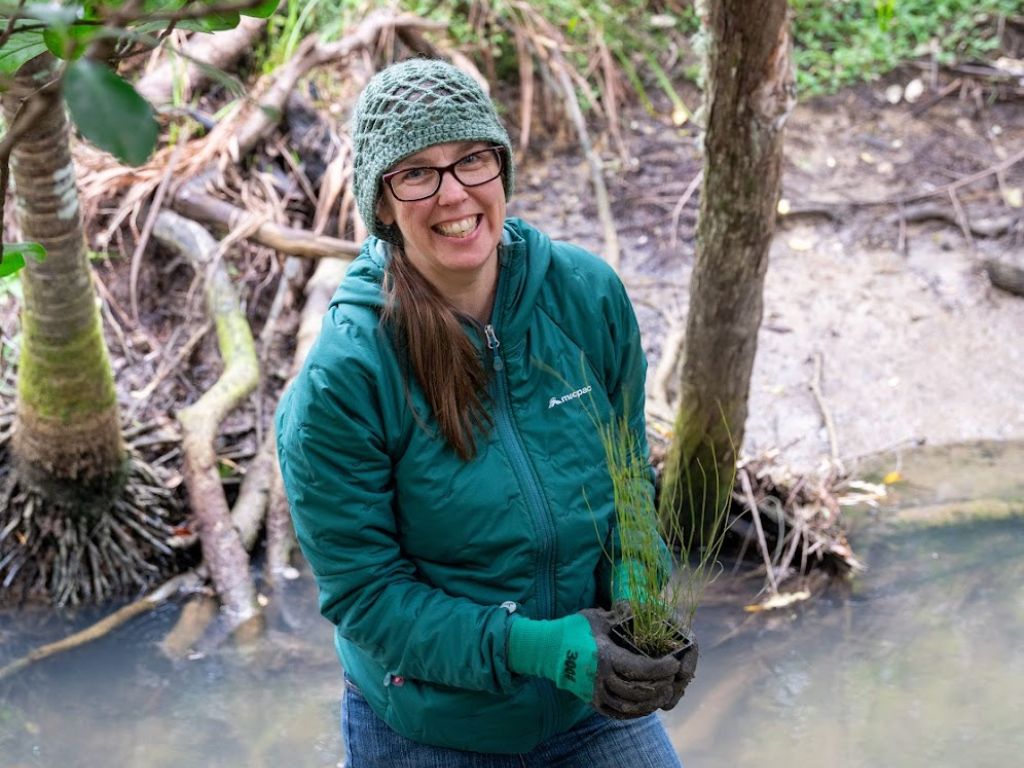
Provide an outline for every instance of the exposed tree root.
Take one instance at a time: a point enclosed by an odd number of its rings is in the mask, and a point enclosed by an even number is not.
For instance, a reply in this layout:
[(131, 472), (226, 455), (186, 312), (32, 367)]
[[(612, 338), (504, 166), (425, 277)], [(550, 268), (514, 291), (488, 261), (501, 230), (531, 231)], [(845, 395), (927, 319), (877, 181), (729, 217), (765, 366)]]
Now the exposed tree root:
[(233, 626), (240, 626), (258, 615), (255, 589), (249, 570), (248, 554), (231, 520), (218, 469), (217, 458), (213, 445), (217, 429), (223, 418), (252, 392), (258, 382), (258, 368), (253, 337), (230, 280), (223, 266), (214, 260), (219, 245), (200, 225), (165, 210), (158, 217), (153, 234), (161, 243), (185, 255), (206, 277), (207, 307), (218, 329), (218, 339), (225, 370), (215, 384), (196, 402), (177, 413), (182, 427), (183, 470), (191, 506), (198, 520), (203, 559), (210, 572), (211, 579)]
[(174, 543), (183, 512), (179, 499), (155, 475), (153, 470), (138, 456), (130, 453), (125, 463), (123, 480), (89, 500), (66, 492), (49, 493), (24, 477), (11, 465), (6, 432), (0, 431), (0, 602), (11, 604), (27, 600), (44, 600), (59, 605), (99, 602), (151, 586), (181, 565)]

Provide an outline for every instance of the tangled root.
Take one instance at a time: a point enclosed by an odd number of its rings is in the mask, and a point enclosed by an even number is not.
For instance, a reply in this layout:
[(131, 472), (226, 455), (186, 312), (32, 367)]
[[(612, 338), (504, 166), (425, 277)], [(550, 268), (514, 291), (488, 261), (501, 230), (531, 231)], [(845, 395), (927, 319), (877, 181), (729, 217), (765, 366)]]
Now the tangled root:
[(8, 451), (9, 434), (0, 423), (0, 603), (15, 603), (33, 599), (61, 606), (91, 602), (97, 603), (119, 596), (138, 593), (180, 569), (179, 551), (171, 545), (185, 513), (180, 499), (159, 480), (153, 468), (136, 455), (129, 454), (118, 482), (100, 494), (48, 493), (44, 485), (26, 480), (17, 470)]

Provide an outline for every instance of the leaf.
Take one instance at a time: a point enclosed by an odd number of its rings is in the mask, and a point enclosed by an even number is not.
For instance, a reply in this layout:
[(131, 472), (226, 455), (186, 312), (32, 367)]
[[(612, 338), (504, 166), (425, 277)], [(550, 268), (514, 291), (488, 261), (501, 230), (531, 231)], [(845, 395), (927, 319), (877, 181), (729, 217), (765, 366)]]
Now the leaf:
[(124, 162), (135, 165), (145, 162), (155, 147), (159, 130), (151, 105), (128, 83), (102, 64), (88, 59), (80, 59), (68, 67), (64, 82), (64, 94), (72, 117), (82, 135), (98, 147), (111, 153)]
[(26, 263), (26, 256), (33, 256), (37, 262), (42, 262), (46, 256), (46, 250), (41, 244), (34, 242), (22, 242), (20, 243), (4, 243), (2, 249), (2, 258), (0, 258), (0, 277), (5, 277), (13, 274), (23, 268)]
[(885, 475), (882, 481), (884, 485), (890, 485), (902, 482), (903, 480), (903, 476), (899, 470), (894, 470)]
[(88, 42), (95, 37), (100, 28), (94, 25), (75, 25), (68, 27), (50, 27), (43, 31), (42, 36), (46, 46), (58, 58), (69, 60), (78, 59), (84, 52)]
[(202, 17), (199, 21), (203, 29), (210, 32), (226, 30), (235, 28), (240, 23), (240, 14), (237, 12), (223, 12), (219, 13), (214, 13), (208, 16)]
[(276, 10), (279, 4), (279, 0), (266, 0), (253, 8), (243, 11), (241, 11), (242, 15), (259, 18), (269, 18)]
[(41, 31), (14, 32), (0, 50), (0, 73), (13, 74), (24, 64), (47, 50)]

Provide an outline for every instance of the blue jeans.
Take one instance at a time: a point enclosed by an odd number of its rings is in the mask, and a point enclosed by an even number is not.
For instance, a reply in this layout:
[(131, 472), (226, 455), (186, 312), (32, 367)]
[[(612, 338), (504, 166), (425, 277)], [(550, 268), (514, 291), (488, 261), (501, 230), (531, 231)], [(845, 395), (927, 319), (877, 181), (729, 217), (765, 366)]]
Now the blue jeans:
[(486, 754), (425, 745), (406, 738), (394, 731), (374, 713), (365, 699), (351, 684), (346, 684), (342, 707), (342, 734), (346, 751), (345, 768), (623, 768), (683, 768), (656, 714), (632, 720), (613, 720), (596, 713), (568, 732), (556, 735), (524, 754)]

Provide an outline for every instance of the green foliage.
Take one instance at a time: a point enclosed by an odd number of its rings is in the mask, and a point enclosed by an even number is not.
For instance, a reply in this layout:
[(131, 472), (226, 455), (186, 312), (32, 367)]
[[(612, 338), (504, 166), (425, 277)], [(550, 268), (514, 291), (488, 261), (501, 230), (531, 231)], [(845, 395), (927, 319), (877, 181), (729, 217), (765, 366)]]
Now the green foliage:
[(160, 131), (151, 105), (128, 83), (103, 64), (89, 59), (81, 59), (68, 66), (65, 76), (65, 98), (71, 115), (83, 136), (97, 146), (134, 165), (144, 163), (155, 146)]
[(14, 32), (0, 50), (0, 74), (11, 75), (17, 71), (23, 64), (48, 50), (47, 45), (40, 33), (32, 32)]
[(24, 267), (26, 263), (26, 256), (30, 256), (40, 262), (44, 260), (46, 255), (46, 250), (41, 244), (33, 242), (23, 242), (19, 243), (4, 243), (2, 247), (2, 257), (0, 257), (0, 279), (14, 274)]
[(959, 60), (983, 59), (998, 47), (995, 17), (1022, 12), (1021, 0), (842, 0), (789, 0), (794, 11), (793, 26), (798, 86), (802, 94), (811, 95), (833, 92), (841, 87), (877, 77), (893, 69), (906, 60), (934, 54), (939, 63), (949, 64)]

